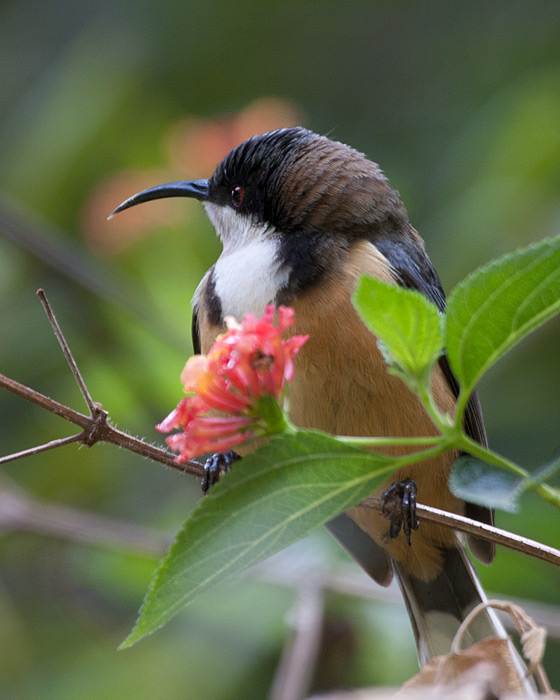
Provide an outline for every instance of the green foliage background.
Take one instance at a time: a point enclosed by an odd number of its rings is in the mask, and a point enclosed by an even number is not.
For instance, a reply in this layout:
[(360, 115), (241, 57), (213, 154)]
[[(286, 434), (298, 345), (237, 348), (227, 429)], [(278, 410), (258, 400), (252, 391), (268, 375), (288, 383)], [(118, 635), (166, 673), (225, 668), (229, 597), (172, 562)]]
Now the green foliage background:
[[(206, 119), (226, 132), (233, 116), (260, 98), (282, 98), (300, 112), (304, 125), (355, 146), (379, 162), (402, 196), (447, 290), (478, 265), (506, 251), (560, 232), (560, 8), (556, 2), (346, 2), (335, 6), (317, 2), (108, 2), (16, 0), (0, 4), (0, 371), (82, 411), (82, 401), (34, 293), (39, 286), (45, 288), (92, 393), (121, 428), (158, 441), (153, 426), (173, 407), (180, 393), (178, 375), (191, 348), (189, 300), (201, 276), (219, 254), (219, 244), (200, 207), (177, 201), (172, 216), (152, 214), (153, 226), (118, 249), (101, 248), (97, 234), (116, 239), (123, 232), (104, 218), (127, 194), (113, 184), (120, 173), (154, 172), (144, 186), (172, 179), (210, 175), (207, 163), (176, 161), (170, 144), (178, 122)], [(287, 633), (284, 619), (297, 597), (294, 588), (244, 579), (201, 597), (171, 625), (125, 653), (114, 651), (130, 629), (157, 558), (122, 547), (87, 546), (10, 527), (0, 500), (0, 698), (215, 698), (266, 697)], [(29, 496), (164, 531), (175, 531), (200, 495), (196, 482), (104, 444), (89, 450), (72, 446), (4, 466), (0, 487), (20, 487)], [(559, 322), (555, 319), (513, 351), (484, 380), (480, 390), (491, 446), (530, 469), (558, 455), (560, 414)], [(314, 688), (400, 682), (416, 670), (409, 626), (400, 607), (331, 594), (327, 598), (327, 623)], [(495, 565), (480, 572), (488, 590), (558, 606), (560, 575), (550, 566), (501, 550)], [(71, 427), (3, 391), (0, 395), (0, 454), (6, 454), (67, 434)], [(520, 515), (498, 514), (499, 525), (557, 546), (560, 542), (557, 513), (534, 497), (525, 496)], [(320, 533), (296, 547), (279, 562), (296, 584), (343, 555)], [(559, 688), (559, 642), (550, 644), (548, 671)]]

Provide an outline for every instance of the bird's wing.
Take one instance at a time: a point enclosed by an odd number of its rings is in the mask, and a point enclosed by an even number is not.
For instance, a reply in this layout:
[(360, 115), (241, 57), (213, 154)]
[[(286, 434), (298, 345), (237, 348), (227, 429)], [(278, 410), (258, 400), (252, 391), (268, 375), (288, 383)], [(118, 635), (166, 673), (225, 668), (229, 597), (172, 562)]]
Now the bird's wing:
[[(376, 238), (371, 241), (386, 258), (393, 268), (397, 283), (404, 287), (420, 291), (443, 312), (446, 304), (444, 292), (438, 275), (425, 252), (415, 239), (417, 235), (415, 231), (410, 238), (404, 236)], [(472, 439), (484, 446), (488, 445), (480, 404), (477, 393), (473, 391), (466, 408), (464, 422), (465, 431)], [(467, 539), (472, 552), (483, 563), (491, 563), (495, 553), (495, 545), (479, 538), (469, 535)], [(494, 525), (494, 511), (474, 504), (466, 503), (466, 515), (481, 522)], [(439, 360), (439, 365), (456, 399), (460, 391), (459, 383), (450, 366), (447, 356), (443, 354)]]
[(191, 334), (193, 349), (194, 354), (201, 354), (201, 343), (199, 327), (198, 314), (198, 305), (194, 304), (193, 307), (191, 329)]

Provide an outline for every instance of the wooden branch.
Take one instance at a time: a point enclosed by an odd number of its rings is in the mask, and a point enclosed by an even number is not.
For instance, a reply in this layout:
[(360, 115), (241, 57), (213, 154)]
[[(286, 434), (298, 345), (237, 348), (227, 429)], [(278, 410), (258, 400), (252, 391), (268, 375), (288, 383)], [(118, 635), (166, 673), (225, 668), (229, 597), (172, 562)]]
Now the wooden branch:
[(2, 457), (0, 457), (0, 465), (22, 458), (60, 447), (64, 445), (82, 441), (83, 433), (80, 433), (69, 437), (56, 439), (44, 444)]
[[(468, 534), (472, 534), (484, 539), (548, 562), (560, 566), (560, 551), (554, 548), (535, 541), (480, 522), (461, 515), (455, 514), (422, 504), (417, 504), (416, 514), (419, 520), (430, 521)], [(371, 508), (382, 511), (381, 498), (369, 497), (358, 505), (365, 508)]]
[[(193, 460), (186, 463), (179, 464), (174, 461), (174, 456), (171, 452), (153, 445), (119, 430), (110, 424), (107, 419), (108, 413), (102, 409), (101, 404), (94, 402), (94, 416), (87, 416), (72, 409), (0, 373), (0, 386), (10, 391), (16, 395), (84, 429), (79, 437), (73, 436), (73, 441), (78, 441), (90, 447), (100, 440), (118, 445), (152, 460), (186, 473), (199, 477), (203, 476), (203, 465)], [(3, 458), (4, 462), (31, 454), (37, 448), (31, 448), (22, 452)], [(62, 444), (66, 444), (67, 440), (63, 439)], [(40, 450), (48, 448), (41, 446)]]
[(61, 446), (70, 442), (79, 442), (91, 448), (96, 442), (103, 441), (118, 445), (152, 460), (186, 473), (199, 477), (203, 476), (203, 465), (194, 460), (179, 464), (172, 453), (129, 435), (108, 423), (108, 412), (102, 409), (102, 404), (93, 401), (66, 340), (45, 295), (44, 290), (40, 289), (37, 292), (46, 314), (88, 407), (89, 415), (82, 414), (0, 373), (0, 386), (20, 397), (82, 428), (82, 432), (78, 435), (49, 442), (49, 443), (4, 457), (0, 463), (11, 461), (32, 454)]
[[(51, 441), (48, 443), (0, 458), (0, 464), (75, 442), (91, 447), (97, 442), (107, 442), (117, 445), (151, 460), (180, 471), (201, 478), (204, 472), (202, 464), (194, 459), (184, 463), (177, 463), (172, 453), (128, 434), (112, 426), (108, 419), (108, 412), (103, 409), (100, 403), (93, 401), (61, 330), (42, 289), (38, 293), (54, 331), (90, 411), (90, 415), (84, 415), (0, 373), (0, 386), (20, 397), (80, 427), (83, 431), (76, 435)], [(496, 543), (560, 566), (560, 551), (554, 548), (540, 543), (479, 522), (466, 517), (444, 511), (428, 506), (417, 504), (417, 515), (419, 519), (434, 522)], [(371, 497), (364, 500), (359, 506), (381, 510), (381, 500)]]
[(0, 484), (0, 525), (3, 530), (25, 531), (62, 539), (67, 541), (84, 543), (88, 545), (111, 549), (131, 551), (141, 556), (162, 557), (172, 540), (172, 534), (74, 508), (60, 504), (46, 503), (38, 499), (30, 497), (23, 489), (5, 485), (6, 479), (1, 479)]
[(54, 333), (59, 343), (76, 381), (83, 396), (92, 417), (96, 413), (96, 408), (71, 351), (47, 299), (43, 289), (38, 289), (36, 293), (39, 297)]

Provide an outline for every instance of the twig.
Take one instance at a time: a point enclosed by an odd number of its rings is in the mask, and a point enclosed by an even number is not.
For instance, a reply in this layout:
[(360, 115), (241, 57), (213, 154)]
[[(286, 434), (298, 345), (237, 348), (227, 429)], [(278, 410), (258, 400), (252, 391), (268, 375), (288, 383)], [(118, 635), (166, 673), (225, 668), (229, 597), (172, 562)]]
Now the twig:
[[(147, 458), (199, 478), (203, 477), (203, 465), (194, 460), (179, 464), (175, 461), (172, 453), (130, 435), (112, 426), (107, 419), (107, 412), (94, 402), (95, 416), (91, 417), (80, 413), (0, 373), (0, 386), (25, 399), (81, 427), (83, 431), (80, 435), (62, 439), (61, 444), (77, 441), (90, 446), (100, 441), (113, 443)], [(419, 519), (435, 522), (469, 534), (473, 534), (479, 537), (527, 554), (553, 564), (560, 565), (560, 551), (554, 548), (529, 539), (477, 521), (428, 506), (417, 504), (417, 515)], [(0, 462), (5, 462), (46, 449), (50, 449), (51, 443), (5, 457)], [(371, 497), (360, 503), (360, 507), (373, 508), (381, 511), (381, 500)], [(60, 445), (52, 444), (54, 448)]]
[(96, 410), (93, 400), (85, 383), (75, 360), (71, 352), (68, 344), (62, 332), (57, 320), (47, 299), (44, 291), (41, 287), (36, 293), (40, 300), (56, 337), (78, 385), (90, 412), (90, 416), (94, 417)]
[[(71, 542), (78, 541), (94, 546), (110, 546), (116, 549), (132, 549), (142, 556), (160, 556), (167, 548), (172, 538), (170, 534), (156, 529), (115, 520), (107, 517), (59, 504), (46, 503), (28, 495), (26, 491), (3, 474), (0, 480), (0, 527), (9, 530), (22, 530), (60, 538)], [(363, 572), (351, 564), (338, 566), (335, 570), (321, 558), (314, 557), (306, 547), (302, 551), (293, 549), (280, 553), (251, 569), (249, 575), (268, 583), (292, 589), (309, 580), (320, 581), (323, 590), (349, 596), (377, 601), (383, 604), (401, 604), (401, 598), (396, 587), (385, 588), (371, 585), (371, 579)], [(555, 606), (527, 600), (515, 599), (516, 603), (522, 607), (540, 624), (547, 627), (549, 636), (560, 638), (560, 609)]]
[[(418, 504), (416, 512), (418, 519), (437, 523), (488, 540), (553, 564), (560, 565), (560, 551), (554, 548), (535, 541), (480, 522), (461, 515), (451, 513), (426, 505)], [(382, 511), (381, 499), (373, 497), (368, 497), (358, 506)]]
[(176, 469), (199, 477), (203, 476), (203, 466), (194, 460), (184, 463), (178, 464), (171, 453), (118, 430), (107, 421), (108, 413), (102, 409), (101, 404), (93, 401), (88, 389), (61, 329), (42, 289), (38, 289), (37, 292), (52, 328), (88, 407), (90, 415), (86, 416), (0, 373), (0, 385), (15, 394), (77, 425), (83, 429), (79, 435), (52, 441), (44, 445), (4, 457), (0, 463), (9, 461), (57, 447), (72, 442), (80, 442), (91, 448), (98, 441), (111, 442), (143, 456)]
[(133, 551), (142, 556), (151, 556), (160, 557), (165, 551), (172, 540), (172, 536), (162, 532), (62, 505), (45, 503), (30, 497), (18, 489), (8, 489), (0, 488), (0, 526), (7, 529), (34, 532), (74, 542), (82, 542), (92, 546)]
[[(157, 462), (200, 478), (204, 472), (202, 464), (193, 459), (183, 463), (177, 463), (172, 453), (134, 437), (112, 426), (107, 420), (108, 414), (99, 403), (93, 401), (62, 332), (42, 289), (38, 289), (37, 294), (41, 300), (54, 331), (90, 411), (89, 417), (80, 413), (0, 373), (0, 386), (44, 409), (49, 411), (82, 428), (80, 434), (52, 441), (43, 445), (0, 458), (0, 464), (73, 442), (79, 442), (90, 447), (99, 441), (110, 442)], [(479, 522), (468, 518), (431, 507), (418, 504), (417, 515), (419, 519), (430, 521), (465, 532), (530, 555), (556, 565), (560, 565), (560, 551), (540, 543)], [(364, 500), (359, 506), (381, 510), (380, 499), (371, 497)]]
[(285, 643), (282, 655), (276, 671), (271, 691), (268, 700), (300, 700), (307, 696), (319, 653), (321, 640), (321, 633), (323, 625), (324, 606), (322, 585), (315, 581), (307, 581), (298, 588), (298, 599), (290, 616), (290, 622), (293, 630), (291, 638)]
[(117, 429), (107, 421), (107, 412), (101, 409), (101, 405), (93, 403), (97, 414), (93, 417), (87, 416), (72, 409), (0, 373), (0, 386), (10, 391), (16, 395), (82, 428), (83, 432), (79, 441), (90, 447), (98, 441), (111, 442), (152, 460), (186, 473), (199, 477), (203, 476), (203, 465), (193, 460), (181, 464), (175, 463), (173, 454), (163, 449), (145, 442)]
[(0, 465), (25, 457), (40, 453), (48, 450), (57, 448), (67, 444), (81, 441), (83, 438), (83, 432), (78, 434), (64, 438), (56, 439), (35, 447), (5, 456), (0, 458)]
[[(117, 429), (107, 421), (107, 413), (101, 409), (100, 405), (93, 403), (97, 413), (93, 418), (80, 413), (0, 373), (0, 386), (44, 409), (49, 411), (82, 428), (83, 433), (66, 441), (78, 441), (90, 446), (99, 441), (110, 442), (157, 462), (200, 478), (203, 474), (203, 465), (194, 460), (179, 464), (175, 462), (173, 454), (167, 451)], [(560, 565), (560, 551), (551, 547), (468, 518), (424, 505), (417, 504), (417, 516), (421, 519), (431, 521), (477, 536), (554, 564)], [(371, 497), (364, 500), (359, 506), (381, 510), (380, 500)], [(17, 459), (17, 456), (10, 455), (2, 460)], [(33, 449), (17, 455), (33, 454)]]
[(0, 191), (0, 227), (1, 235), (22, 250), (41, 261), (47, 266), (58, 272), (62, 277), (110, 304), (117, 310), (127, 315), (143, 327), (148, 328), (159, 337), (163, 338), (179, 352), (184, 355), (186, 343), (183, 335), (176, 334), (176, 328), (164, 322), (152, 299), (140, 285), (132, 284), (121, 274), (93, 256), (84, 245), (77, 245), (63, 231), (41, 219), (23, 206), (6, 197)]

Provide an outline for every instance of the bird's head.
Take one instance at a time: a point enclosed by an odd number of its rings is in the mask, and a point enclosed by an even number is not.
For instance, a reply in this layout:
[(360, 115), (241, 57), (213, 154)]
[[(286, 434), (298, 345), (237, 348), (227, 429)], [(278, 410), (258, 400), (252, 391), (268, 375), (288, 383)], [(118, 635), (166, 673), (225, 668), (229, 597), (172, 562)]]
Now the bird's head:
[(166, 197), (189, 197), (202, 201), (224, 245), (224, 250), (236, 248), (259, 236), (302, 234), (321, 234), (346, 236), (351, 240), (361, 236), (363, 230), (369, 230), (391, 219), (406, 220), (406, 212), (396, 192), (389, 184), (378, 166), (356, 150), (300, 127), (280, 129), (252, 137), (235, 148), (220, 162), (212, 176), (207, 180), (173, 182), (151, 188), (133, 196), (121, 204), (113, 214), (143, 202)]

